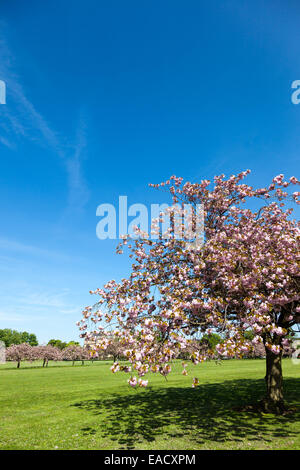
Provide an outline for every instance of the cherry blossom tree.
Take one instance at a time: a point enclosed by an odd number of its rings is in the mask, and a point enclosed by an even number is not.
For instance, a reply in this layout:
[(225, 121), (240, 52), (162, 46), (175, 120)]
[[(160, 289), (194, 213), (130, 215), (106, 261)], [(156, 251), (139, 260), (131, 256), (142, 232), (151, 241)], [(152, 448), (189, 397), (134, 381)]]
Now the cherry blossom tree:
[(89, 352), (89, 358), (96, 358), (104, 360), (112, 357), (114, 362), (123, 357), (124, 359), (125, 348), (121, 341), (112, 334), (111, 335), (107, 334), (105, 336), (105, 340), (109, 342), (105, 350), (101, 350), (95, 351), (94, 345), (102, 339), (104, 339), (103, 332), (99, 332), (96, 336), (91, 338), (85, 342), (85, 348), (84, 350)]
[(14, 361), (17, 362), (17, 368), (20, 368), (21, 361), (22, 361), (26, 360), (31, 362), (35, 360), (36, 358), (34, 348), (27, 343), (24, 343), (20, 344), (14, 344), (10, 346), (6, 349), (6, 360), (10, 361)]
[[(258, 343), (264, 346), (266, 360), (266, 395), (260, 405), (265, 411), (284, 412), (281, 359), (285, 340), (292, 327), (300, 322), (299, 287), (300, 283), (299, 222), (292, 218), (292, 203), (299, 204), (300, 192), (290, 189), (300, 184), (296, 177), (286, 180), (282, 174), (275, 177), (267, 187), (255, 189), (241, 181), (251, 172), (248, 170), (226, 179), (224, 175), (216, 176), (213, 182), (205, 179), (199, 183), (183, 183), (183, 179), (173, 176), (167, 182), (150, 186), (165, 189), (170, 192), (177, 215), (184, 211), (184, 203), (196, 208), (199, 203), (203, 208), (205, 225), (203, 246), (193, 245), (188, 237), (179, 238), (174, 236), (174, 222), (167, 234), (160, 233), (160, 224), (167, 214), (162, 213), (152, 226), (151, 236), (137, 229), (135, 239), (126, 235), (116, 251), (121, 254), (127, 246), (133, 262), (130, 276), (118, 282), (111, 280), (103, 287), (90, 292), (100, 297), (96, 305), (86, 307), (79, 325), (82, 337), (89, 340), (102, 328), (114, 328), (114, 335), (126, 348), (125, 354), (139, 378), (132, 374), (128, 382), (132, 386), (147, 386), (147, 381), (141, 378), (149, 371), (167, 376), (170, 372), (172, 360), (188, 348), (195, 334), (220, 334), (224, 340), (215, 347), (219, 357), (233, 358), (248, 355)], [(105, 335), (105, 329), (104, 333), (94, 346), (95, 350), (105, 350), (111, 343), (111, 334)], [(191, 360), (196, 364), (210, 358), (209, 352), (200, 350), (191, 353)], [(249, 329), (256, 334), (252, 340), (246, 339), (245, 334)], [(113, 372), (124, 370), (119, 363), (114, 363)], [(199, 384), (199, 378), (193, 377), (193, 388)]]
[(38, 360), (43, 361), (43, 367), (48, 365), (49, 360), (53, 360), (56, 361), (61, 360), (61, 351), (57, 348), (48, 345), (46, 346), (31, 346), (27, 343), (12, 345), (6, 350), (7, 356), (7, 360), (16, 361), (17, 363), (17, 368), (19, 368), (21, 361), (26, 360), (32, 362)]
[(109, 344), (106, 350), (105, 349), (106, 354), (112, 357), (114, 362), (119, 359), (123, 357), (124, 357), (124, 353), (125, 349), (119, 338), (112, 338), (109, 342)]
[(253, 344), (253, 347), (251, 352), (250, 353), (250, 357), (259, 358), (265, 358), (266, 356), (266, 351), (263, 342), (258, 342), (255, 344)]
[(84, 365), (84, 361), (90, 359), (90, 355), (88, 351), (80, 345), (75, 345), (75, 344), (67, 347), (61, 351), (62, 356), (63, 360), (67, 360), (72, 361), (72, 365), (74, 365), (75, 361), (81, 361), (83, 366)]
[(178, 354), (177, 358), (181, 359), (188, 360), (196, 355), (200, 353), (206, 356), (206, 357), (210, 357), (213, 358), (213, 351), (207, 341), (202, 341), (195, 339), (191, 339), (186, 345), (186, 347)]
[(62, 360), (62, 353), (60, 349), (61, 348), (55, 347), (54, 346), (47, 344), (49, 345), (43, 345), (37, 346), (34, 348), (34, 352), (36, 360), (42, 360), (43, 362), (43, 367), (48, 367), (48, 364), (49, 360), (58, 361)]

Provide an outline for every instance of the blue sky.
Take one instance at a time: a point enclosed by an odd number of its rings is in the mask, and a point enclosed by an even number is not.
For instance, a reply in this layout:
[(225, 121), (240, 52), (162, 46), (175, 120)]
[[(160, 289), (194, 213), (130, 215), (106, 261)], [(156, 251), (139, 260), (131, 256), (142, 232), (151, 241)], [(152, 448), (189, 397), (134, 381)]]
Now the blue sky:
[(299, 176), (300, 106), (291, 103), (291, 83), (300, 78), (300, 7), (297, 1), (260, 0), (194, 1), (163, 0), (150, 2), (136, 1), (54, 0), (50, 2), (11, 0), (0, 4), (0, 79), (7, 83), (7, 103), (0, 106), (0, 201), (1, 219), (0, 242), (0, 328), (12, 328), (36, 333), (41, 344), (54, 337), (66, 340), (79, 339), (75, 322), (80, 319), (82, 308), (93, 301), (88, 290), (100, 287), (111, 278), (119, 279), (127, 274), (130, 266), (128, 258), (114, 254), (115, 241), (96, 239), (96, 207), (103, 203), (117, 204), (119, 195), (127, 195), (129, 204), (167, 202), (165, 196), (148, 187), (148, 183), (161, 182), (173, 174), (194, 181), (223, 173), (230, 175), (248, 168), (252, 170), (250, 183), (264, 186), (274, 175), (281, 174)]

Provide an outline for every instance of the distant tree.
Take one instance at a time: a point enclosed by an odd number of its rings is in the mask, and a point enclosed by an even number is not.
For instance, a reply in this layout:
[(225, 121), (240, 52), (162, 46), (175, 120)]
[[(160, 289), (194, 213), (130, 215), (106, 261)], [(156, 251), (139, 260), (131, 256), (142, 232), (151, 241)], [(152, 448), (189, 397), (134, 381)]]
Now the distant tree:
[[(94, 336), (89, 339), (89, 341), (85, 342), (84, 348), (88, 353), (90, 358), (95, 358), (103, 360), (110, 359), (108, 358), (112, 357), (114, 362), (122, 357), (125, 358), (124, 353), (127, 348), (127, 344), (122, 344), (120, 340), (112, 335), (108, 334), (103, 335), (103, 332), (97, 332)], [(108, 342), (108, 344), (106, 348), (102, 350), (98, 350), (96, 344), (100, 337), (105, 337)]]
[(73, 345), (80, 346), (80, 343), (75, 341), (69, 341), (66, 345), (66, 347)]
[(200, 340), (194, 339), (193, 339), (186, 345), (185, 349), (182, 350), (176, 357), (176, 358), (185, 360), (189, 360), (196, 352), (200, 350), (204, 353), (205, 351), (206, 353), (208, 349), (208, 345), (205, 343), (200, 344)]
[(27, 331), (21, 332), (7, 328), (5, 329), (0, 329), (0, 340), (4, 342), (6, 347), (8, 347), (14, 344), (14, 345), (26, 343), (32, 346), (34, 346), (38, 345), (38, 343), (36, 335), (31, 333), (25, 332)]
[(51, 360), (57, 361), (62, 360), (63, 354), (62, 356), (62, 352), (59, 348), (48, 344), (49, 345), (42, 346), (38, 346), (34, 348), (35, 350), (35, 358), (38, 360), (42, 360), (43, 362), (43, 367), (48, 367), (48, 363), (50, 359)]
[(52, 339), (48, 341), (48, 345), (58, 348), (61, 350), (62, 350), (67, 347), (67, 343), (62, 341), (58, 339)]
[(21, 332), (21, 338), (22, 342), (30, 344), (32, 346), (37, 346), (38, 344), (38, 343), (36, 335), (31, 333), (31, 334), (25, 331), (23, 332)]
[(251, 330), (246, 330), (244, 333), (244, 338), (247, 340), (252, 342), (255, 336), (255, 333)]
[(16, 330), (6, 329), (0, 329), (0, 340), (4, 342), (6, 347), (8, 347), (12, 344), (17, 344), (19, 339), (18, 333)]
[(48, 341), (48, 345), (59, 348), (61, 350), (62, 350), (69, 346), (74, 345), (80, 346), (80, 343), (75, 341), (64, 342), (58, 339), (52, 339)]
[(111, 356), (113, 357), (113, 361), (115, 362), (123, 356), (124, 356), (124, 349), (125, 349), (124, 345), (122, 345), (118, 338), (113, 338), (111, 342), (108, 346), (105, 352), (107, 356)]
[(74, 366), (75, 361), (82, 361), (82, 365), (84, 365), (84, 361), (90, 359), (90, 357), (89, 353), (86, 349), (79, 345), (71, 345), (67, 347), (62, 351), (62, 358), (65, 360), (72, 361), (72, 362)]
[(9, 361), (16, 361), (17, 363), (17, 368), (20, 368), (21, 361), (28, 360), (28, 361), (32, 361), (36, 359), (34, 348), (27, 343), (22, 343), (24, 344), (15, 344), (8, 347), (6, 351), (6, 359)]
[(253, 348), (251, 353), (249, 355), (250, 357), (259, 358), (264, 358), (266, 357), (266, 353), (265, 348), (263, 342), (258, 342), (254, 344), (253, 343)]
[(210, 350), (215, 351), (216, 345), (222, 343), (222, 339), (221, 336), (215, 333), (210, 333), (208, 334), (204, 334), (200, 340), (200, 342), (199, 340), (200, 345), (207, 345), (207, 349), (212, 349)]

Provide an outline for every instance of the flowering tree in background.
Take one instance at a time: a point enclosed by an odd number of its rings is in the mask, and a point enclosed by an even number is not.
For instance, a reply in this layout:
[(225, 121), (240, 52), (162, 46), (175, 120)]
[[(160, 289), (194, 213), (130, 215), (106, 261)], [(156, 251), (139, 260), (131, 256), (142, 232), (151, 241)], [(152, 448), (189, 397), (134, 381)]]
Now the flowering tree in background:
[(250, 353), (250, 357), (259, 358), (265, 358), (266, 356), (266, 351), (263, 342), (258, 342), (255, 344), (253, 344), (253, 348), (251, 352)]
[(17, 368), (20, 368), (21, 361), (27, 360), (28, 361), (34, 361), (36, 358), (34, 348), (27, 343), (23, 343), (21, 344), (14, 344), (10, 346), (6, 349), (6, 359), (9, 361), (13, 361), (17, 362)]
[[(114, 330), (114, 335), (126, 348), (125, 355), (132, 364), (130, 386), (146, 386), (148, 381), (141, 379), (149, 370), (167, 376), (171, 370), (171, 360), (187, 349), (195, 334), (220, 334), (224, 340), (215, 347), (220, 357), (240, 357), (251, 352), (257, 344), (263, 345), (266, 358), (266, 376), (267, 394), (261, 405), (264, 410), (280, 413), (284, 410), (281, 358), (287, 336), (293, 326), (300, 322), (300, 268), (299, 242), (300, 224), (292, 218), (292, 202), (299, 204), (300, 192), (289, 189), (300, 184), (295, 177), (285, 180), (283, 175), (277, 175), (267, 187), (255, 189), (241, 181), (251, 172), (248, 170), (226, 180), (224, 175), (216, 176), (213, 183), (207, 180), (192, 184), (174, 176), (164, 183), (152, 186), (169, 190), (174, 204), (203, 205), (205, 225), (205, 244), (191, 248), (186, 239), (179, 240), (172, 235), (172, 227), (167, 239), (158, 232), (157, 223), (152, 226), (155, 238), (140, 232), (141, 238), (134, 239), (125, 235), (117, 250), (120, 254), (127, 245), (133, 260), (131, 276), (118, 283), (112, 279), (103, 288), (90, 292), (99, 296), (99, 301), (92, 307), (85, 307), (82, 320), (78, 324), (86, 340), (93, 338), (106, 325)], [(95, 349), (104, 350), (111, 344), (111, 333), (104, 334), (94, 344)], [(200, 349), (191, 353), (191, 360), (196, 364), (209, 358), (209, 353)], [(248, 329), (256, 334), (251, 341), (244, 336)], [(117, 362), (113, 368), (113, 372), (123, 369)], [(199, 379), (194, 376), (193, 386), (199, 385)], [(132, 369), (139, 377), (133, 375)]]
[(62, 360), (62, 353), (60, 349), (60, 348), (52, 346), (48, 344), (49, 345), (44, 345), (36, 346), (34, 349), (35, 359), (38, 360), (42, 360), (43, 362), (43, 367), (48, 367), (48, 364), (49, 360), (58, 361)]
[(213, 358), (214, 356), (213, 350), (208, 343), (208, 342), (195, 339), (191, 339), (191, 340), (187, 342), (186, 346), (176, 357), (176, 358), (181, 359), (188, 360), (193, 357), (198, 354), (201, 354), (207, 357)]
[[(89, 353), (89, 358), (95, 358), (104, 360), (112, 357), (114, 362), (123, 357), (125, 353), (126, 347), (122, 343), (119, 338), (117, 338), (112, 334), (110, 335), (106, 333), (103, 337), (103, 332), (99, 332), (96, 336), (90, 337), (88, 341), (85, 342), (84, 351)], [(104, 337), (107, 342), (107, 347), (104, 349), (97, 350), (97, 347), (95, 350), (95, 345), (103, 339)]]
[(75, 361), (82, 361), (82, 365), (83, 365), (85, 360), (89, 360), (90, 359), (90, 355), (86, 349), (79, 345), (79, 346), (74, 344), (67, 347), (61, 351), (62, 359), (65, 360), (72, 361), (74, 366)]
[(61, 352), (59, 349), (49, 345), (45, 346), (30, 346), (27, 342), (22, 344), (14, 344), (7, 348), (6, 353), (6, 359), (9, 361), (17, 361), (17, 368), (19, 368), (21, 361), (28, 361), (32, 362), (38, 360), (43, 361), (43, 367), (48, 365), (48, 361), (51, 360), (57, 361), (61, 360)]
[(124, 357), (125, 349), (126, 349), (122, 343), (119, 338), (115, 338), (113, 337), (109, 342), (109, 343), (105, 351), (106, 355), (110, 356), (112, 357), (114, 362), (122, 357)]

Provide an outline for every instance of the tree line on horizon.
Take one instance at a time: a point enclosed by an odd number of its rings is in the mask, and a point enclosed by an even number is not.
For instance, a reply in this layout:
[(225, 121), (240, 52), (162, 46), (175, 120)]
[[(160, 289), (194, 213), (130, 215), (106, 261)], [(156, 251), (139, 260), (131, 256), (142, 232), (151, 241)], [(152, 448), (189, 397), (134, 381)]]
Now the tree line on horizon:
[[(26, 331), (19, 331), (8, 328), (0, 329), (0, 341), (4, 342), (6, 348), (12, 345), (16, 345), (25, 343), (31, 346), (38, 346), (39, 344), (37, 337), (34, 333), (30, 333)], [(76, 341), (71, 341), (67, 342), (56, 339), (50, 339), (47, 344), (58, 348), (61, 350), (71, 345), (80, 345), (80, 343)]]
[[(81, 361), (82, 365), (87, 361), (107, 360), (112, 359), (114, 363), (118, 360), (126, 360), (126, 347), (119, 341), (115, 338), (113, 338), (106, 350), (99, 350), (95, 351), (87, 341), (83, 347), (78, 342), (72, 341), (68, 342), (64, 342), (58, 339), (50, 339), (47, 345), (39, 345), (36, 339), (36, 335), (25, 332), (18, 332), (14, 330), (6, 329), (0, 331), (0, 339), (9, 345), (6, 349), (6, 360), (10, 362), (16, 362), (19, 369), (22, 361), (34, 362), (35, 361), (42, 361), (44, 367), (48, 366), (49, 361), (71, 361), (74, 366), (76, 361)], [(177, 359), (187, 360), (194, 352), (200, 349), (204, 353), (210, 352), (211, 358), (217, 359), (216, 346), (222, 343), (223, 339), (221, 336), (215, 333), (205, 334), (200, 338), (192, 340), (186, 350), (181, 352), (177, 357)], [(252, 353), (248, 355), (248, 358), (265, 358), (265, 349), (261, 344), (257, 344), (253, 349)], [(291, 356), (293, 350), (289, 347), (286, 347), (284, 353), (285, 358)], [(254, 333), (249, 331), (244, 333), (250, 341), (254, 337)], [(11, 341), (22, 341), (22, 339), (26, 341), (15, 343), (11, 343)]]

